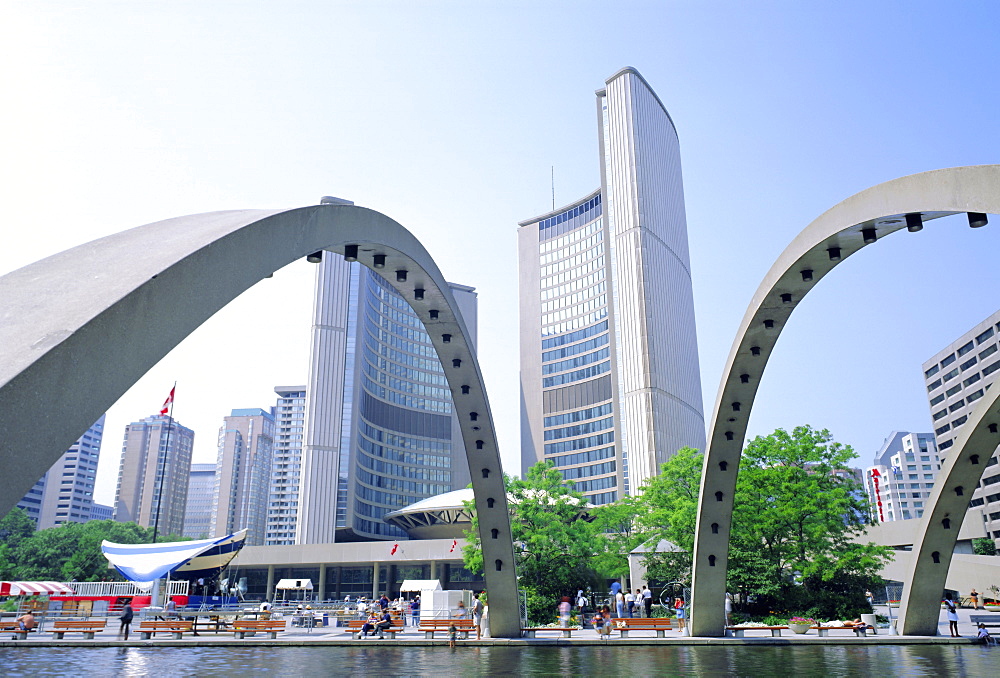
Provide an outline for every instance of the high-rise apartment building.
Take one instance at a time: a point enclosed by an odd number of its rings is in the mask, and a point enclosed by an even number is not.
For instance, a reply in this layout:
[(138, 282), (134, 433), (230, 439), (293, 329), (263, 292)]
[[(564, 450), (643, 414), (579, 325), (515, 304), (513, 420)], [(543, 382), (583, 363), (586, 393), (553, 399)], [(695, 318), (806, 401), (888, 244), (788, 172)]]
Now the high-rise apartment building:
[[(193, 539), (203, 539), (211, 536), (213, 522), (212, 517), (215, 498), (216, 463), (192, 463), (189, 478), (186, 507), (185, 511), (183, 536)], [(267, 481), (264, 485), (266, 493)]]
[[(381, 520), (385, 514), (431, 496), (466, 486), (471, 480), (460, 431), (444, 371), (425, 327), (406, 302), (380, 275), (364, 267), (327, 254), (318, 268), (306, 417), (298, 543), (407, 538), (402, 530)], [(474, 288), (451, 283), (450, 288), (463, 315), (474, 347), (477, 303)]]
[(274, 389), (278, 397), (274, 411), (275, 426), (265, 534), (265, 545), (294, 545), (298, 522), (306, 393), (306, 386), (278, 386)]
[(275, 427), (273, 413), (257, 408), (231, 410), (232, 414), (224, 418), (224, 425), (219, 429), (218, 454), (215, 477), (210, 536), (220, 537), (247, 528), (246, 545), (263, 545), (267, 512)]
[(874, 459), (873, 464), (865, 470), (864, 483), (872, 511), (872, 518), (880, 523), (922, 517), (926, 499), (930, 494), (941, 466), (933, 434), (894, 431), (885, 441)]
[[(924, 375), (938, 448), (942, 457), (947, 457), (969, 415), (976, 403), (992, 385), (1000, 372), (1000, 354), (998, 350), (1000, 334), (1000, 311), (997, 311), (958, 338), (923, 364)], [(996, 471), (999, 454), (995, 451), (986, 465), (987, 471), (971, 497), (969, 519), (983, 520), (987, 533), (1000, 545), (1000, 471)]]
[(134, 522), (145, 527), (156, 527), (159, 535), (179, 535), (183, 532), (194, 432), (168, 416), (156, 415), (126, 425), (115, 500), (115, 521)]
[(90, 520), (113, 520), (114, 510), (113, 506), (94, 503), (91, 509), (91, 515)]
[(37, 529), (45, 529), (69, 522), (89, 522), (94, 504), (93, 497), (96, 473), (99, 460), (105, 418), (103, 414), (60, 458), (35, 484), (18, 504), (36, 524)]
[(564, 207), (519, 223), (521, 396), (522, 400), (521, 445), (523, 468), (548, 459), (594, 504), (604, 504), (634, 492), (646, 479), (658, 473), (660, 464), (685, 445), (704, 450), (705, 432), (679, 146), (674, 124), (661, 101), (638, 72), (628, 67), (613, 75), (597, 93), (601, 188)]

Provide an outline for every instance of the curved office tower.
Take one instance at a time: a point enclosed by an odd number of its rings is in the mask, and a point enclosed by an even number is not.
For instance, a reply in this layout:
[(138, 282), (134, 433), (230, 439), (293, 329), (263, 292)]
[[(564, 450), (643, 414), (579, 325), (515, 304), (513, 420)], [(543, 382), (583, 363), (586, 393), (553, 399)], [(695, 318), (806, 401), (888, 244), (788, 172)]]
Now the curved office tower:
[[(422, 323), (405, 300), (381, 276), (357, 263), (349, 264), (327, 253), (318, 269), (305, 426), (301, 502), (296, 543), (307, 543), (408, 538), (403, 530), (382, 520), (382, 516), (434, 495), (465, 487), (471, 480), (461, 433), (443, 368)], [(473, 288), (452, 283), (451, 288), (471, 332), (476, 328), (476, 294)]]
[(550, 460), (594, 504), (604, 504), (635, 492), (679, 447), (705, 448), (705, 432), (678, 139), (671, 117), (638, 71), (627, 67), (611, 77), (597, 94), (601, 159), (601, 188), (570, 205), (519, 224), (522, 428), (522, 465), (525, 469), (540, 460)]

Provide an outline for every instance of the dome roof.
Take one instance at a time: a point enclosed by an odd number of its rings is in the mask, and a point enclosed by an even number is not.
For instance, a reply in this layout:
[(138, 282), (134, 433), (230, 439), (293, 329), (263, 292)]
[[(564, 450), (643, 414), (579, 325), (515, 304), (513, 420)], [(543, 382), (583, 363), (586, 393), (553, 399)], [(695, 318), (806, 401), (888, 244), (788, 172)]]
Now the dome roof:
[(464, 502), (473, 500), (474, 494), (472, 488), (465, 488), (426, 498), (401, 509), (385, 514), (383, 520), (404, 530), (413, 539), (463, 538), (465, 530), (471, 528), (471, 517), (465, 507)]

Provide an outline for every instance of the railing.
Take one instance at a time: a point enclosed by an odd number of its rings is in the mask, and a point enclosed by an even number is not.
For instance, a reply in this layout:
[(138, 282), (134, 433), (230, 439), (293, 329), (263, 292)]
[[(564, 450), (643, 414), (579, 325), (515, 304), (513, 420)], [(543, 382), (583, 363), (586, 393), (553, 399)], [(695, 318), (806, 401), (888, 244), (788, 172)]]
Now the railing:
[[(63, 584), (75, 591), (75, 595), (85, 597), (129, 597), (150, 595), (150, 590), (145, 590), (137, 586), (132, 582), (64, 582)], [(168, 582), (166, 596), (189, 595), (189, 582), (185, 580), (172, 580)]]

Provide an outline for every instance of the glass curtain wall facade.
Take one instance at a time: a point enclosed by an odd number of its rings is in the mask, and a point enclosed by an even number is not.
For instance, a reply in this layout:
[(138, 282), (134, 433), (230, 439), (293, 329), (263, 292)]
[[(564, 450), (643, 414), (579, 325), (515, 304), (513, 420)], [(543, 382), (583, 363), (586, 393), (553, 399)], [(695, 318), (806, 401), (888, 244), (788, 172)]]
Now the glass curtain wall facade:
[(45, 529), (69, 522), (82, 523), (92, 519), (94, 485), (101, 447), (105, 417), (103, 414), (60, 458), (36, 483), (17, 505), (35, 522), (37, 529)]
[(635, 69), (622, 69), (597, 92), (602, 188), (567, 206), (519, 224), (522, 450), (523, 469), (547, 459), (596, 506), (635, 492), (681, 446), (704, 449), (705, 432), (678, 142), (672, 121), (659, 99)]
[[(380, 275), (357, 263), (349, 264), (332, 255), (325, 255), (318, 274), (306, 422), (302, 516), (298, 536), (299, 543), (408, 538), (402, 530), (381, 520), (383, 515), (433, 495), (467, 485), (471, 480), (458, 424), (442, 366), (423, 325), (406, 302)], [(476, 326), (476, 296), (473, 288), (452, 284), (451, 288), (471, 332)]]

